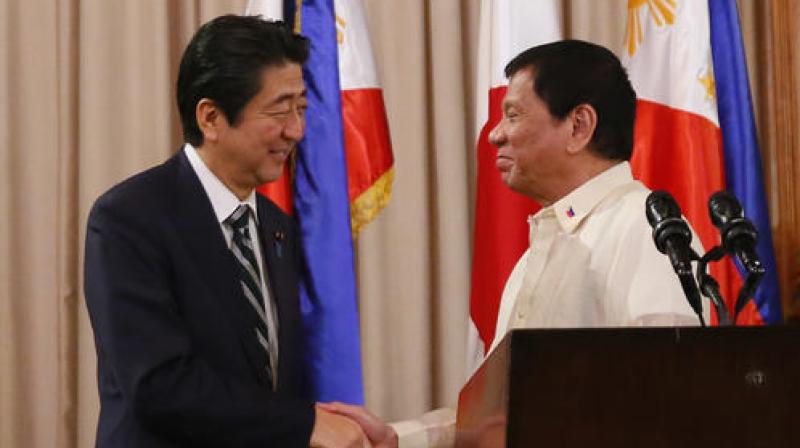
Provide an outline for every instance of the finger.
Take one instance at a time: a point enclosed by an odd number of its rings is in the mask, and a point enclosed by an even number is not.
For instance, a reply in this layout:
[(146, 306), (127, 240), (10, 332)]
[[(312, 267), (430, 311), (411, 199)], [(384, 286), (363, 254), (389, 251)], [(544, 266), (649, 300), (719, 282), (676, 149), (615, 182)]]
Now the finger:
[(317, 402), (316, 405), (317, 406), (327, 410), (349, 410), (351, 411), (363, 409), (362, 406), (353, 405), (337, 401), (331, 402)]
[(342, 415), (355, 419), (357, 418), (362, 420), (367, 419), (378, 420), (377, 417), (372, 416), (367, 410), (360, 406), (350, 405), (339, 402), (333, 402), (329, 403), (319, 403), (318, 406), (324, 410)]
[(315, 406), (326, 411), (330, 412), (334, 412), (335, 407), (334, 404), (336, 402), (329, 402), (331, 403), (325, 402), (316, 402)]

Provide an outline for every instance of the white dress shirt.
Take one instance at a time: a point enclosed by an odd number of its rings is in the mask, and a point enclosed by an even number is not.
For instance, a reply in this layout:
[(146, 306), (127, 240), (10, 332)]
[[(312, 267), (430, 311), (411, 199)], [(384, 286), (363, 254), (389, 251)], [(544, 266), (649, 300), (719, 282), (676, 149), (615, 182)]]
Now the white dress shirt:
[(249, 206), (252, 212), (248, 224), (248, 229), (254, 244), (254, 250), (261, 277), (261, 288), (263, 293), (265, 313), (267, 322), (270, 367), (273, 374), (273, 382), (277, 380), (278, 356), (278, 327), (277, 312), (269, 290), (269, 283), (261, 251), (260, 236), (258, 229), (258, 220), (256, 193), (254, 189), (244, 201), (240, 201), (236, 195), (213, 173), (208, 168), (193, 146), (186, 142), (183, 149), (193, 169), (197, 175), (211, 203), (218, 222), (223, 233), (227, 247), (231, 246), (233, 230), (224, 221), (242, 204)]

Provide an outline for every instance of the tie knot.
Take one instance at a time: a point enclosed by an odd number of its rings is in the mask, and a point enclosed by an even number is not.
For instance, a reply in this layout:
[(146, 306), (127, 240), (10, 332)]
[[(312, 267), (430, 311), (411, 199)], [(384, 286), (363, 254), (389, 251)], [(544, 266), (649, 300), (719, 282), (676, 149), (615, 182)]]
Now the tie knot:
[(237, 207), (237, 209), (224, 221), (229, 225), (236, 231), (240, 231), (243, 229), (247, 228), (250, 209), (248, 205), (242, 204)]

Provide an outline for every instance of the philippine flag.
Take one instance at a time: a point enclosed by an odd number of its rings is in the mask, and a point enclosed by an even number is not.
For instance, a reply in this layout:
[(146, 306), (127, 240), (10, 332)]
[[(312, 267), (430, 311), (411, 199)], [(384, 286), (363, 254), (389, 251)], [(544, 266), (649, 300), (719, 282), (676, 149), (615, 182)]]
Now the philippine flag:
[[(719, 231), (710, 222), (707, 199), (714, 192), (725, 189), (735, 194), (743, 204), (745, 214), (753, 220), (759, 232), (758, 252), (768, 271), (754, 298), (740, 315), (737, 324), (749, 325), (781, 322), (781, 314), (773, 249), (751, 103), (747, 74), (735, 0), (629, 0), (627, 28), (622, 58), (638, 96), (632, 165), (634, 174), (650, 188), (667, 190), (674, 196), (699, 236), (706, 250), (720, 243)], [(742, 285), (741, 267), (725, 259), (711, 266), (711, 273), (720, 282), (721, 290), (730, 310)]]

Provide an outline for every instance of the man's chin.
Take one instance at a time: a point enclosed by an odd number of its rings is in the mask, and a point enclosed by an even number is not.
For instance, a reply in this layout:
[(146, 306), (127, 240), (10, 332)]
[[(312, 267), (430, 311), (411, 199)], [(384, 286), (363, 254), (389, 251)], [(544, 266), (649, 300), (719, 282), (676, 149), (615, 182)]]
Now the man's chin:
[(274, 169), (266, 170), (260, 173), (259, 174), (258, 179), (261, 183), (261, 185), (266, 184), (272, 183), (278, 181), (282, 178), (284, 173), (283, 166), (279, 169)]
[(507, 177), (503, 176), (502, 179), (503, 183), (512, 191), (519, 194), (523, 195), (527, 197), (530, 197), (526, 188), (518, 182), (511, 176)]
[(510, 189), (514, 191), (517, 191), (513, 177), (510, 172), (502, 172), (501, 175), (501, 179), (504, 184)]

